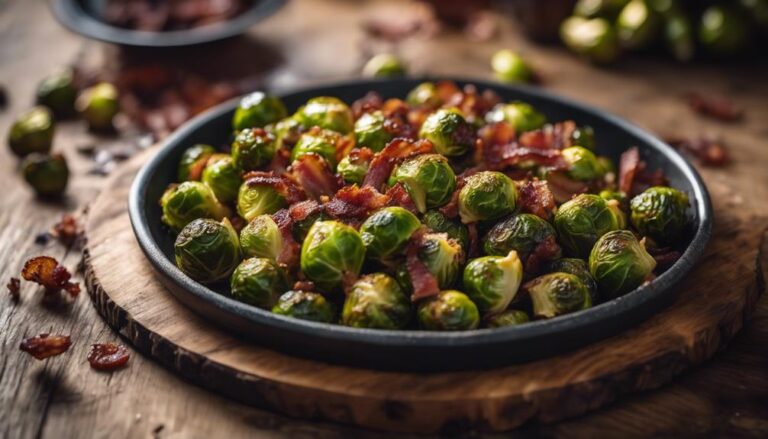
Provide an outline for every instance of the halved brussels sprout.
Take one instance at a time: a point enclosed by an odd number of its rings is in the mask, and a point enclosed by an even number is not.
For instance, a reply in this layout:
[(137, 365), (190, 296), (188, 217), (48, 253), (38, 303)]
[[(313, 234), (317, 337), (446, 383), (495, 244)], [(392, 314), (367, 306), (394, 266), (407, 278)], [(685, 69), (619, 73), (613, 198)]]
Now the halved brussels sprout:
[(449, 202), (456, 187), (456, 178), (454, 172), (446, 158), (439, 154), (422, 154), (404, 161), (392, 174), (392, 181), (402, 183), (418, 210), (423, 213), (428, 209), (439, 207)]
[(337, 154), (338, 156), (337, 146), (340, 141), (341, 137), (337, 132), (326, 130), (312, 131), (302, 134), (292, 151), (291, 160), (294, 161), (305, 154), (314, 153), (324, 158), (332, 169), (335, 170), (337, 165)]
[(436, 152), (445, 156), (459, 156), (465, 154), (474, 144), (473, 128), (465, 119), (457, 109), (440, 109), (428, 116), (424, 122), (419, 133), (419, 137), (429, 140), (433, 145)]
[(240, 173), (234, 163), (231, 156), (224, 154), (215, 154), (210, 157), (204, 170), (201, 179), (203, 183), (210, 187), (217, 199), (225, 204), (234, 201), (237, 197), (241, 181)]
[(242, 261), (233, 272), (230, 280), (231, 294), (235, 299), (263, 309), (271, 309), (275, 304), (279, 296), (288, 288), (285, 272), (272, 259), (254, 257)]
[(498, 313), (506, 309), (516, 296), (523, 277), (523, 266), (517, 254), (513, 249), (505, 256), (485, 256), (471, 260), (465, 267), (463, 275), (463, 283), (466, 294), (476, 305), (482, 314), (493, 314)]
[(401, 76), (406, 73), (405, 67), (400, 59), (396, 56), (392, 54), (378, 54), (371, 58), (364, 66), (362, 72), (364, 76), (371, 77), (392, 77)]
[(369, 168), (369, 162), (354, 154), (348, 154), (338, 163), (337, 170), (338, 173), (342, 178), (346, 184), (353, 184), (362, 185)]
[(259, 184), (250, 180), (246, 180), (240, 187), (237, 199), (237, 210), (238, 214), (249, 222), (259, 215), (266, 214), (273, 214), (282, 208), (286, 207), (286, 199), (275, 190), (272, 186)]
[(433, 231), (439, 233), (446, 233), (448, 237), (455, 240), (459, 243), (466, 253), (469, 249), (470, 242), (469, 237), (469, 232), (466, 226), (460, 222), (451, 220), (437, 210), (431, 210), (426, 212), (422, 218), (423, 224)]
[(631, 224), (644, 236), (648, 236), (658, 243), (669, 244), (677, 239), (687, 223), (686, 211), (689, 204), (688, 196), (680, 191), (669, 187), (658, 186), (647, 189), (633, 198), (630, 203), (631, 211)]
[(48, 107), (55, 115), (57, 118), (68, 117), (74, 114), (74, 106), (77, 93), (77, 89), (74, 84), (73, 71), (69, 68), (65, 68), (53, 73), (42, 80), (38, 85), (36, 93), (36, 99), (38, 104)]
[(543, 127), (546, 122), (546, 118), (543, 114), (536, 111), (534, 107), (524, 102), (517, 101), (505, 104), (498, 104), (486, 114), (486, 120), (491, 123), (500, 122), (507, 122), (514, 128), (517, 133), (534, 130)]
[(275, 260), (280, 253), (283, 245), (281, 233), (277, 225), (270, 215), (265, 214), (254, 217), (240, 232), (240, 245), (243, 256), (247, 258), (254, 257), (266, 258)]
[(485, 319), (485, 326), (489, 328), (496, 328), (519, 325), (530, 322), (530, 318), (526, 312), (519, 310), (508, 310), (501, 313), (489, 316)]
[(431, 82), (423, 82), (412, 89), (408, 94), (406, 98), (407, 103), (412, 106), (423, 106), (431, 108), (438, 107), (441, 103), (435, 84)]
[(589, 256), (589, 263), (590, 271), (599, 286), (600, 293), (609, 298), (614, 298), (627, 293), (641, 285), (653, 271), (656, 265), (655, 260), (647, 252), (642, 242), (638, 242), (634, 235), (628, 230), (618, 230), (604, 234), (596, 243)]
[(523, 213), (524, 214), (515, 214), (494, 225), (483, 238), (483, 247), (486, 254), (491, 255), (506, 255), (511, 251), (515, 250), (522, 260), (527, 260), (529, 255), (543, 242), (556, 239), (555, 229), (545, 220), (535, 215)]
[(515, 209), (517, 197), (517, 190), (513, 181), (503, 173), (492, 171), (482, 171), (468, 177), (459, 194), (459, 213), (463, 223), (469, 223), (478, 221), (493, 220), (512, 213)]
[(586, 261), (578, 258), (562, 258), (550, 262), (545, 266), (546, 271), (551, 273), (556, 272), (561, 272), (571, 274), (577, 276), (588, 289), (592, 300), (593, 304), (598, 300), (598, 288), (596, 282), (589, 271), (589, 267)]
[(446, 331), (475, 329), (479, 324), (479, 312), (477, 307), (468, 296), (459, 291), (453, 290), (441, 291), (439, 295), (425, 300), (418, 305), (417, 315), (420, 327), (427, 330), (437, 330)]
[(622, 10), (617, 18), (616, 25), (618, 39), (622, 46), (631, 49), (637, 49), (645, 47), (652, 43), (657, 38), (659, 29), (662, 23), (661, 18), (657, 12), (650, 6), (648, 0), (631, 0)]
[(365, 256), (365, 247), (361, 237), (355, 229), (337, 221), (316, 221), (310, 229), (302, 245), (300, 266), (303, 273), (310, 280), (322, 291), (327, 292), (337, 291), (340, 287), (344, 275), (359, 275)]
[(506, 82), (527, 82), (531, 81), (533, 75), (531, 69), (520, 55), (508, 49), (504, 49), (495, 53), (491, 59), (491, 66), (498, 80)]
[(220, 220), (228, 214), (228, 209), (219, 202), (210, 188), (201, 182), (189, 181), (168, 188), (161, 198), (162, 216), (162, 222), (176, 231), (180, 230), (193, 220), (201, 218)]
[(306, 320), (327, 323), (333, 323), (336, 319), (336, 313), (333, 305), (325, 299), (325, 297), (318, 293), (298, 290), (293, 290), (283, 293), (271, 311), (275, 314)]
[(594, 153), (584, 147), (578, 146), (573, 146), (563, 149), (561, 152), (562, 156), (569, 165), (567, 175), (574, 180), (585, 181), (594, 180), (602, 177), (606, 173), (598, 161)]
[[(461, 269), (465, 259), (465, 253), (460, 244), (443, 233), (428, 233), (423, 238), (423, 242), (418, 251), (417, 256), (427, 269), (427, 271), (435, 277), (441, 289), (453, 287), (461, 273)], [(395, 276), (406, 291), (410, 293), (413, 288), (408, 270), (404, 264), (396, 269)]]
[(18, 117), (11, 127), (8, 136), (8, 144), (13, 153), (19, 157), (23, 157), (32, 153), (39, 153), (46, 154), (50, 152), (54, 133), (54, 122), (52, 113), (45, 107), (39, 106), (33, 108), (27, 112)]
[(22, 171), (24, 179), (34, 190), (39, 195), (45, 197), (54, 197), (63, 194), (67, 186), (69, 174), (67, 163), (63, 155), (59, 154), (46, 155), (46, 154), (33, 153), (26, 156), (22, 163)]
[(596, 63), (609, 63), (615, 61), (620, 54), (620, 50), (616, 33), (611, 23), (606, 18), (594, 18), (590, 19), (574, 16), (563, 21), (560, 27), (561, 40), (573, 51)]
[(183, 151), (178, 167), (177, 176), (178, 182), (191, 181), (198, 181), (202, 178), (202, 173), (209, 159), (216, 151), (212, 146), (204, 144), (196, 144)]
[(240, 261), (240, 250), (237, 234), (227, 218), (220, 222), (210, 219), (200, 218), (191, 222), (184, 227), (175, 240), (174, 249), (176, 265), (187, 275), (197, 281), (204, 283), (213, 283), (228, 278)]
[(402, 249), (408, 241), (411, 236), (421, 225), (417, 217), (407, 210), (401, 207), (394, 206), (380, 209), (366, 219), (360, 227), (360, 234), (366, 249), (366, 257), (378, 260), (389, 258)]
[(559, 238), (559, 242), (570, 256), (586, 258), (596, 241), (607, 232), (624, 228), (625, 224), (624, 214), (620, 210), (616, 201), (606, 201), (597, 195), (589, 194), (580, 194), (560, 206), (555, 216), (554, 222)]
[(540, 318), (550, 318), (586, 309), (592, 306), (591, 297), (588, 289), (576, 275), (560, 272), (543, 275), (532, 280), (524, 285), (524, 289), (529, 295), (532, 301), (534, 315)]
[(102, 82), (84, 90), (77, 99), (75, 105), (78, 112), (87, 123), (90, 129), (96, 131), (107, 131), (113, 129), (113, 120), (119, 111), (118, 90), (113, 84)]
[(401, 329), (407, 326), (411, 318), (411, 303), (395, 279), (383, 273), (374, 273), (363, 276), (355, 282), (346, 295), (341, 318), (341, 324), (348, 326), (362, 328), (385, 329)]
[(321, 96), (309, 99), (306, 104), (298, 110), (294, 116), (301, 125), (307, 129), (317, 126), (323, 129), (335, 131), (342, 134), (346, 134), (352, 132), (354, 120), (350, 108), (342, 101), (335, 97)]
[(381, 111), (376, 111), (364, 114), (355, 122), (354, 131), (357, 147), (367, 147), (375, 152), (379, 152), (392, 140), (393, 136), (385, 127), (385, 117)]
[(278, 97), (266, 95), (264, 92), (256, 91), (242, 98), (234, 114), (232, 121), (233, 131), (238, 132), (248, 128), (263, 127), (269, 124), (277, 122), (286, 117), (287, 113), (286, 107)]
[(248, 128), (238, 132), (232, 145), (232, 157), (237, 168), (244, 172), (258, 170), (269, 164), (273, 158), (277, 150), (277, 143), (273, 135), (259, 128), (253, 129)]

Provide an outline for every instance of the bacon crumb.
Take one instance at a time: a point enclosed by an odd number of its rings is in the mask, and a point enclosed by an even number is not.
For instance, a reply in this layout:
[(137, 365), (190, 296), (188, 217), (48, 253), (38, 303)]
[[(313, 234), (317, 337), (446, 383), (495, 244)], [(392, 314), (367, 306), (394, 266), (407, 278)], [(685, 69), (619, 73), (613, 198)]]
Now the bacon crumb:
[(731, 122), (736, 121), (742, 118), (743, 112), (734, 102), (727, 98), (722, 96), (712, 96), (694, 92), (688, 94), (686, 98), (689, 106), (697, 113), (727, 122)]
[(533, 214), (545, 220), (549, 221), (553, 216), (557, 208), (555, 198), (546, 181), (532, 180), (527, 180), (518, 186), (518, 205), (521, 211)]
[(10, 295), (12, 299), (15, 303), (20, 303), (20, 279), (15, 277), (11, 277), (7, 285), (6, 285)]
[(70, 214), (64, 214), (61, 220), (52, 227), (51, 235), (61, 242), (64, 246), (69, 247), (76, 243), (82, 237), (82, 232), (74, 215)]
[(302, 291), (313, 291), (315, 290), (315, 286), (314, 282), (306, 280), (299, 280), (301, 281), (296, 281), (293, 286), (293, 290)]
[(638, 147), (633, 147), (621, 153), (619, 165), (619, 189), (626, 194), (630, 194), (636, 174), (640, 165), (640, 159)]
[(71, 275), (66, 268), (58, 264), (57, 260), (51, 257), (45, 256), (40, 256), (31, 259), (26, 262), (22, 271), (22, 276), (25, 280), (37, 283), (44, 287), (47, 296), (52, 296), (62, 290), (66, 291), (72, 298), (76, 298), (80, 291), (80, 287), (78, 283), (69, 282)]
[(731, 161), (727, 150), (721, 142), (711, 139), (702, 138), (696, 139), (677, 137), (669, 137), (664, 140), (672, 146), (677, 149), (693, 156), (706, 166), (718, 167), (726, 165)]
[(395, 138), (381, 151), (374, 155), (363, 183), (363, 186), (368, 186), (380, 191), (383, 185), (389, 177), (397, 162), (414, 155), (422, 154), (432, 152), (433, 147), (432, 143), (427, 140), (419, 140), (415, 141), (407, 138)]
[(440, 291), (439, 285), (436, 278), (429, 272), (425, 264), (419, 259), (418, 255), (419, 251), (423, 244), (423, 239), (427, 231), (426, 227), (422, 227), (413, 234), (405, 250), (406, 256), (406, 267), (413, 287), (413, 291), (411, 299), (415, 302), (422, 299), (438, 295)]
[(106, 371), (111, 371), (125, 366), (130, 357), (130, 354), (125, 346), (112, 343), (104, 344), (92, 344), (89, 352), (87, 358), (92, 368), (97, 370)]
[(20, 345), (20, 350), (28, 353), (38, 360), (42, 360), (52, 356), (57, 356), (67, 351), (71, 345), (71, 340), (70, 336), (58, 335), (52, 335), (44, 333), (37, 336), (24, 339)]

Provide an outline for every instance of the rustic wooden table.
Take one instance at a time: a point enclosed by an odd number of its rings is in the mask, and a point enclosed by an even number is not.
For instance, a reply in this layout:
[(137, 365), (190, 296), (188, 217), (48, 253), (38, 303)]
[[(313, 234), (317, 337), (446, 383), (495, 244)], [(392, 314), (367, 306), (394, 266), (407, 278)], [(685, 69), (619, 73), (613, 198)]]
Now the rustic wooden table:
[[(40, 305), (40, 296), (31, 284), (24, 283), (20, 305), (0, 293), (0, 438), (113, 436), (122, 437), (276, 437), (286, 435), (308, 437), (385, 436), (346, 427), (297, 420), (238, 404), (187, 383), (137, 353), (133, 355), (127, 368), (111, 375), (90, 370), (85, 358), (90, 343), (119, 340), (97, 314), (84, 293), (71, 307), (53, 311)], [(578, 61), (558, 47), (537, 47), (519, 37), (510, 24), (504, 21), (500, 37), (486, 43), (468, 43), (460, 33), (448, 31), (430, 39), (411, 38), (398, 46), (399, 53), (409, 62), (412, 72), (489, 78), (488, 59), (497, 48), (512, 47), (522, 51), (545, 76), (547, 88), (619, 114), (659, 134), (712, 135), (726, 140), (735, 162), (727, 168), (699, 168), (709, 186), (732, 192), (732, 201), (715, 209), (742, 209), (768, 228), (768, 127), (768, 65), (677, 66), (664, 60), (634, 59), (612, 69), (596, 69)], [(529, 425), (515, 432), (523, 436), (609, 436), (768, 435), (768, 298), (762, 298), (749, 324), (724, 352), (660, 390), (632, 396), (592, 414), (557, 424)], [(377, 9), (399, 7), (379, 1), (362, 5), (350, 0), (295, 0), (273, 17), (255, 27), (245, 39), (200, 49), (204, 62), (210, 53), (250, 47), (248, 64), (275, 87), (356, 76), (365, 58), (365, 35), (358, 23)], [(74, 269), (82, 256), (76, 251), (68, 251), (55, 242), (37, 245), (33, 238), (56, 222), (63, 212), (77, 210), (94, 198), (104, 179), (87, 173), (94, 163), (75, 151), (85, 143), (114, 141), (90, 136), (77, 122), (58, 125), (54, 148), (66, 152), (73, 174), (67, 197), (59, 203), (38, 202), (18, 176), (17, 161), (5, 147), (0, 148), (0, 185), (3, 189), (0, 207), (0, 281), (16, 275), (27, 258), (47, 253)], [(66, 32), (54, 21), (44, 1), (0, 0), (0, 82), (8, 92), (10, 103), (0, 114), (0, 133), (6, 133), (15, 115), (31, 104), (35, 83), (45, 74), (81, 55), (114, 51)], [(730, 95), (745, 109), (745, 121), (727, 125), (695, 116), (680, 97), (691, 89)], [(40, 363), (16, 350), (22, 338), (43, 332), (71, 334), (74, 344), (69, 353)], [(766, 274), (765, 260), (757, 271)]]

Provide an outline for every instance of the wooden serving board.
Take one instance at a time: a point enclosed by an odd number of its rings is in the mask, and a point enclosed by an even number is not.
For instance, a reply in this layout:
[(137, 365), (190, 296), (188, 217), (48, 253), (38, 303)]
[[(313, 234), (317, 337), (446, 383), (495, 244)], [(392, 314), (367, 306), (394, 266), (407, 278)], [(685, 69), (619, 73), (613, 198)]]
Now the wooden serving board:
[(765, 286), (762, 276), (765, 221), (731, 205), (728, 190), (717, 186), (712, 194), (717, 216), (713, 239), (690, 278), (681, 285), (679, 297), (674, 304), (635, 328), (579, 350), (548, 359), (493, 370), (431, 374), (384, 372), (337, 366), (284, 355), (241, 340), (211, 324), (179, 303), (161, 284), (133, 236), (127, 212), (127, 195), (133, 177), (151, 150), (122, 167), (91, 206), (86, 228), (87, 244), (85, 255), (86, 286), (96, 307), (108, 323), (139, 350), (193, 382), (239, 400), (301, 418), (320, 419), (391, 431), (431, 433), (453, 433), (471, 430), (494, 431), (514, 428), (529, 420), (554, 421), (591, 411), (632, 392), (659, 387), (690, 367), (700, 364), (726, 345), (747, 320)]

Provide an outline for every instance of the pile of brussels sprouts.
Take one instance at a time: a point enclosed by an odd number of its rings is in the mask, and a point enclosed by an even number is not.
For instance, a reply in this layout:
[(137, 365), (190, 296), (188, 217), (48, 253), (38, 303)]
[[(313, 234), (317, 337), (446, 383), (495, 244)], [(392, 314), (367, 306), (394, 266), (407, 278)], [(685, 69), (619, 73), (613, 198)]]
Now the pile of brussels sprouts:
[[(322, 210), (293, 224), (287, 234), (279, 225), (279, 213), (290, 206), (284, 194), (273, 186), (242, 178), (249, 171), (266, 171), (280, 154), (293, 163), (306, 154), (319, 158), (344, 184), (342, 190), (363, 185), (372, 161), (349, 146), (370, 148), (374, 161), (394, 138), (384, 110), (372, 108), (356, 117), (348, 105), (335, 97), (313, 97), (290, 116), (281, 100), (257, 91), (242, 100), (233, 117), (233, 138), (228, 154), (208, 145), (191, 145), (180, 159), (177, 181), (162, 196), (162, 222), (175, 233), (175, 262), (186, 275), (202, 283), (223, 286), (219, 290), (238, 300), (283, 316), (362, 328), (391, 329), (463, 330), (524, 324), (533, 319), (547, 319), (575, 312), (626, 294), (653, 278), (656, 262), (645, 248), (650, 240), (657, 246), (681, 245), (679, 239), (687, 225), (688, 196), (670, 187), (651, 187), (635, 195), (617, 192), (611, 160), (595, 154), (592, 129), (584, 126), (572, 131), (566, 147), (557, 153), (568, 165), (555, 173), (545, 166), (524, 162), (491, 171), (476, 155), (478, 131), (494, 124), (503, 124), (520, 134), (553, 129), (541, 112), (523, 102), (500, 103), (481, 114), (467, 115), (449, 104), (434, 83), (421, 83), (399, 105), (410, 109), (416, 137), (430, 141), (433, 151), (398, 159), (382, 190), (401, 184), (411, 202), (385, 205), (357, 223), (331, 217)], [(521, 187), (529, 181), (546, 182), (555, 175), (588, 188), (541, 216), (524, 210)], [(424, 298), (413, 292), (425, 278), (414, 279), (415, 265), (440, 288)], [(290, 241), (301, 246), (293, 266), (278, 262)], [(324, 206), (332, 196), (312, 196), (307, 188), (306, 197)]]

